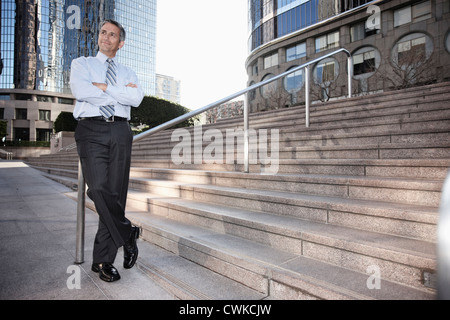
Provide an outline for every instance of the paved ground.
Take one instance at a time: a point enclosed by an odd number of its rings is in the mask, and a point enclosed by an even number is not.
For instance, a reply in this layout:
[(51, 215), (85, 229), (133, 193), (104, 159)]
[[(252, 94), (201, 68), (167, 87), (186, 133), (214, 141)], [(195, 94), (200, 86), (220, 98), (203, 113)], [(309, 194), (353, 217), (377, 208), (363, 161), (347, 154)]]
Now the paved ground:
[[(28, 300), (32, 299), (49, 300), (57, 299), (110, 300), (144, 299), (161, 300), (170, 300), (175, 298), (164, 290), (136, 267), (129, 270), (122, 269), (122, 251), (118, 254), (115, 265), (121, 274), (122, 280), (112, 283), (106, 283), (99, 279), (97, 274), (90, 270), (92, 259), (92, 245), (98, 222), (97, 214), (87, 209), (86, 211), (85, 264), (75, 265), (76, 239), (76, 223), (77, 205), (75, 201), (68, 198), (65, 194), (73, 191), (58, 183), (46, 178), (38, 171), (27, 166), (23, 162), (0, 160), (0, 299)], [(143, 250), (158, 250), (149, 244), (140, 241)]]

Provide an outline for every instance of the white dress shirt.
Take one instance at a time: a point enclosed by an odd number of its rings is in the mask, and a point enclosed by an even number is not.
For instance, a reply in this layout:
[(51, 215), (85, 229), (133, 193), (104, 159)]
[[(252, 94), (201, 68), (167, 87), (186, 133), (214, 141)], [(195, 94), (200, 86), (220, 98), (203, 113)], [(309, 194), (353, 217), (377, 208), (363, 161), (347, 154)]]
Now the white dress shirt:
[[(123, 65), (118, 63), (116, 57), (113, 58), (117, 71), (117, 84), (113, 86), (109, 85), (105, 92), (92, 84), (93, 82), (100, 83), (105, 83), (106, 75), (108, 65), (107, 61), (108, 57), (99, 51), (96, 57), (80, 57), (73, 60), (71, 66), (70, 85), (73, 96), (77, 99), (73, 114), (75, 119), (82, 117), (94, 117), (101, 116), (99, 109), (100, 106), (111, 105), (115, 105), (115, 116), (130, 119), (130, 107), (138, 107), (143, 99), (144, 93), (139, 83), (135, 72)], [(129, 83), (137, 84), (137, 88), (127, 87)]]

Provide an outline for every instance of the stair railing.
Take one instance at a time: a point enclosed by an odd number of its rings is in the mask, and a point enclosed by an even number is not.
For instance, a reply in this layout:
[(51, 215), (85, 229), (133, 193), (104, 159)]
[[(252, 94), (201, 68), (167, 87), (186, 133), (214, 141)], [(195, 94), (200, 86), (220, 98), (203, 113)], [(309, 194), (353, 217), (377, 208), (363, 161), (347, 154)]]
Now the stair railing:
[[(353, 61), (351, 53), (344, 47), (307, 62), (303, 64), (271, 78), (255, 84), (244, 89), (201, 108), (190, 112), (146, 131), (135, 136), (133, 140), (135, 142), (141, 140), (161, 131), (172, 127), (180, 123), (218, 106), (245, 94), (244, 104), (244, 172), (249, 173), (249, 108), (248, 93), (259, 88), (295, 72), (305, 69), (305, 123), (306, 127), (310, 127), (310, 69), (311, 65), (315, 64), (327, 58), (343, 52), (347, 55), (348, 91), (348, 97), (352, 98), (352, 81)], [(77, 240), (76, 259), (75, 263), (83, 263), (84, 259), (84, 232), (85, 198), (85, 182), (81, 170), (81, 166), (79, 163), (78, 180), (78, 197), (77, 220)]]
[(5, 159), (8, 160), (12, 160), (13, 158), (13, 154), (14, 153), (10, 152), (0, 149), (0, 153), (5, 154)]

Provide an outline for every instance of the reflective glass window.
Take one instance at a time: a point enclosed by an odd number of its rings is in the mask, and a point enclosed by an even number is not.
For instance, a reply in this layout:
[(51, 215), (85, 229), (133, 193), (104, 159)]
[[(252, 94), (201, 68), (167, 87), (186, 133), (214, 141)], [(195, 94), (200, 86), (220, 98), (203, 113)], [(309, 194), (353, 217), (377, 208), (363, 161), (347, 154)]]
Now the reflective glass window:
[(286, 60), (287, 62), (307, 56), (306, 55), (306, 43), (304, 42), (287, 48), (286, 51)]

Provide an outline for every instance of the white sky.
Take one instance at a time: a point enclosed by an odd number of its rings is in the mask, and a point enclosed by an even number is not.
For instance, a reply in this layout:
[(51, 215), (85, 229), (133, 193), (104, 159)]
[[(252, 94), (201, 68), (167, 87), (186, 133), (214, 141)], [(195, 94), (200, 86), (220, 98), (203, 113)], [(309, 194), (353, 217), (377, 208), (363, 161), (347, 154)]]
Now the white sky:
[(181, 82), (181, 105), (194, 110), (200, 108), (245, 88), (247, 80), (245, 61), (247, 57), (247, 40), (248, 36), (247, 19), (247, 0), (191, 0), (159, 0), (157, 6), (156, 73), (173, 77)]

